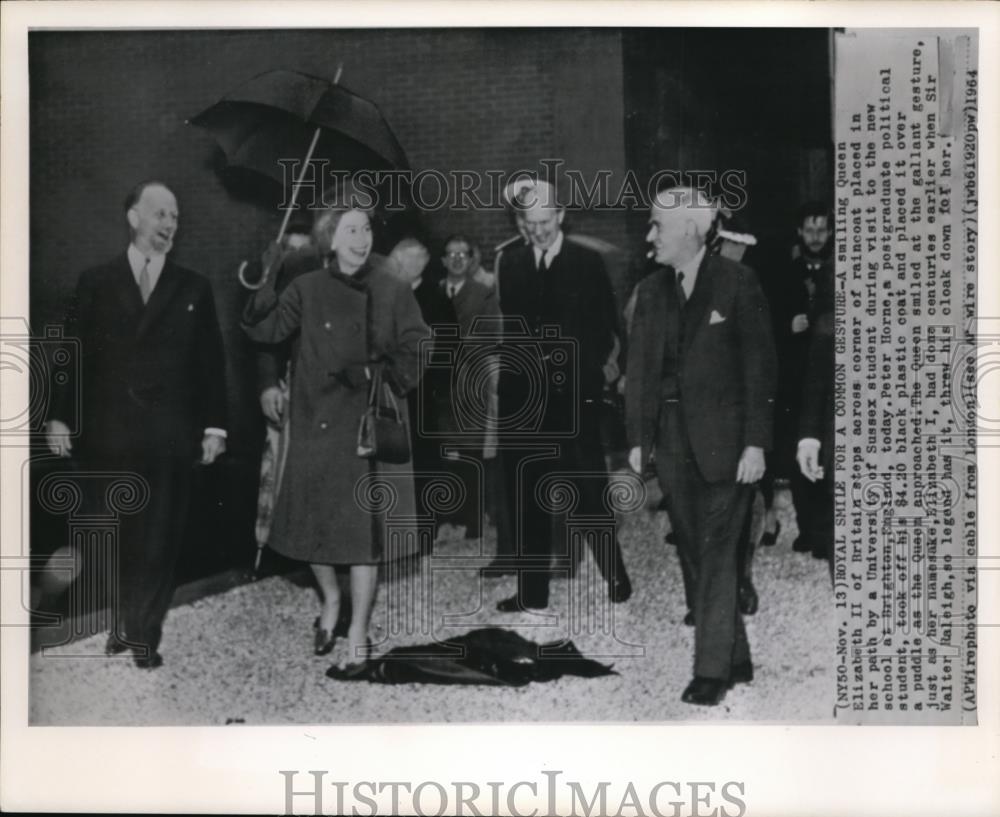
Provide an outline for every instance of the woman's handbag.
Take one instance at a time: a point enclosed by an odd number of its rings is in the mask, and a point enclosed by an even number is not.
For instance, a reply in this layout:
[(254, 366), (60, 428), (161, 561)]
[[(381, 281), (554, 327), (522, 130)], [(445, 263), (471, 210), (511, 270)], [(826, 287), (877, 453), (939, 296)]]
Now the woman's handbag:
[(360, 420), (357, 438), (357, 453), (359, 457), (391, 464), (404, 464), (410, 461), (409, 433), (396, 399), (388, 385), (383, 379), (380, 365), (371, 379), (368, 400), (368, 406)]

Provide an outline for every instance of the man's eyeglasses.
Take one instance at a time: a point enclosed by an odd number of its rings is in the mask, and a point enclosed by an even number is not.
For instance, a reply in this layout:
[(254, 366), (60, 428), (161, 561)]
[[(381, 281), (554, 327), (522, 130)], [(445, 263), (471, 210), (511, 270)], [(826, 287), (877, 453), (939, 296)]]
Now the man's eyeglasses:
[(449, 259), (465, 259), (469, 258), (471, 254), (468, 252), (462, 251), (457, 252), (450, 252), (445, 254), (445, 257)]

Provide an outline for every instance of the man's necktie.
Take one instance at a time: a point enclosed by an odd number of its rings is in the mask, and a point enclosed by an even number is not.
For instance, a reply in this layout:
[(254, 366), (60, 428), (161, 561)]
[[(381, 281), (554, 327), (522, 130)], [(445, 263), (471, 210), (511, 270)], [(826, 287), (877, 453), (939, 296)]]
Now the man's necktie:
[(536, 269), (539, 273), (543, 272), (547, 269), (546, 258), (547, 250), (543, 250), (539, 258)]
[(449, 299), (454, 299), (457, 290), (456, 285), (452, 284), (448, 284), (447, 292)]
[(139, 282), (140, 295), (144, 304), (148, 303), (152, 290), (151, 278), (149, 268), (149, 259), (147, 258), (140, 273)]
[(683, 284), (684, 276), (684, 272), (677, 272), (676, 278), (678, 303), (681, 310), (685, 309), (687, 298)]

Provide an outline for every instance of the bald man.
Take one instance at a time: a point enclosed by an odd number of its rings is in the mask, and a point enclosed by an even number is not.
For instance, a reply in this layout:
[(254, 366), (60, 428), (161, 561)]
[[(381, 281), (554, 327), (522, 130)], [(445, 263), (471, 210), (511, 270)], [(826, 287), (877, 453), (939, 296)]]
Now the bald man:
[[(224, 351), (211, 285), (203, 276), (173, 263), (168, 257), (178, 228), (179, 208), (172, 191), (159, 181), (139, 183), (125, 199), (125, 214), (132, 239), (126, 251), (107, 263), (84, 272), (79, 279), (65, 334), (80, 341), (83, 359), (81, 383), (57, 385), (46, 437), (51, 451), (60, 456), (78, 455), (92, 469), (105, 472), (131, 472), (143, 478), (149, 489), (148, 503), (138, 512), (120, 519), (117, 618), (105, 648), (109, 655), (131, 650), (137, 667), (151, 670), (163, 664), (158, 648), (173, 589), (174, 574), (183, 541), (190, 502), (192, 466), (212, 464), (225, 449), (226, 400)], [(66, 423), (76, 386), (82, 400), (82, 436), (75, 452)]]
[(737, 548), (753, 485), (765, 472), (764, 452), (771, 446), (776, 359), (767, 305), (752, 269), (706, 250), (706, 239), (715, 211), (704, 194), (690, 188), (672, 188), (661, 191), (652, 205), (647, 238), (659, 266), (637, 285), (630, 335), (626, 395), (626, 423), (631, 444), (630, 463), (638, 473), (654, 447), (658, 473), (688, 584), (692, 587), (695, 634), (694, 678), (681, 696), (684, 703), (718, 705), (731, 685), (751, 682), (754, 672), (745, 630), (738, 606)]

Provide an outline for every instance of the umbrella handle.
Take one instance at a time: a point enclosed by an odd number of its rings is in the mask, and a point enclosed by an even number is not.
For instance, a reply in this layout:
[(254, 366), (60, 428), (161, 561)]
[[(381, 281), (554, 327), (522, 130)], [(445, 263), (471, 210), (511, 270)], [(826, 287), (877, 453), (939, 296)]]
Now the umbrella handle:
[(251, 291), (256, 291), (262, 288), (267, 282), (270, 272), (270, 266), (265, 267), (258, 282), (254, 283), (248, 282), (244, 274), (248, 265), (248, 261), (244, 260), (239, 266), (237, 275), (242, 286)]

